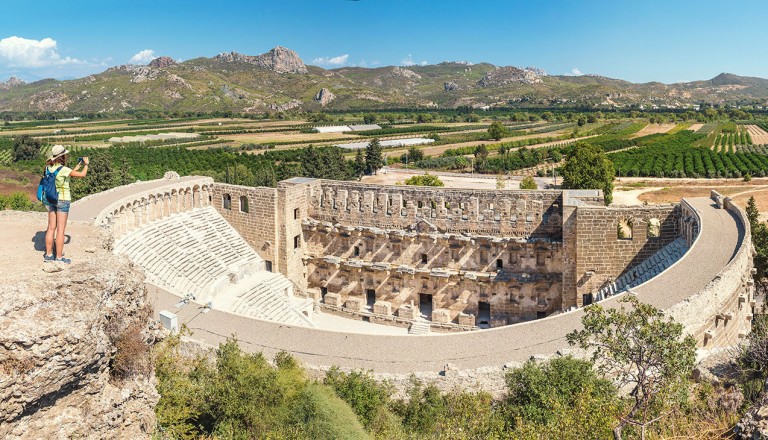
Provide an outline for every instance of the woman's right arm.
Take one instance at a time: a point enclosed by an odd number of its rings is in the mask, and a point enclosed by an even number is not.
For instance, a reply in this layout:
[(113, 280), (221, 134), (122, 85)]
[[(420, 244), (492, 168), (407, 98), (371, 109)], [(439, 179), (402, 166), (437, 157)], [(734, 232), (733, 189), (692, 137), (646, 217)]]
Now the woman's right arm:
[(82, 178), (86, 176), (87, 174), (89, 161), (88, 157), (84, 157), (83, 160), (83, 168), (80, 170), (78, 170), (79, 166), (76, 167), (70, 174), (71, 177)]

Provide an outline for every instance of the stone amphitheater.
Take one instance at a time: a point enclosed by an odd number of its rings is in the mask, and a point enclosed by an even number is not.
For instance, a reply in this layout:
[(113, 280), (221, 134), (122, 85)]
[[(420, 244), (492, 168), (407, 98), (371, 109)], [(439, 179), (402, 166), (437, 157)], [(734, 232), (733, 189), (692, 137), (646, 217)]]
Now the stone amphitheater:
[(248, 187), (217, 183), (206, 177), (182, 177), (169, 172), (166, 179), (136, 183), (84, 198), (73, 205), (71, 220), (89, 221), (109, 230), (115, 253), (124, 254), (145, 271), (156, 314), (161, 312), (191, 329), (194, 338), (215, 345), (234, 335), (245, 349), (272, 355), (280, 351), (292, 352), (308, 366), (374, 369), (378, 373), (445, 372), (446, 366), (460, 371), (502, 366), (568, 350), (565, 334), (579, 327), (584, 305), (597, 302), (613, 308), (621, 295), (634, 294), (681, 322), (703, 352), (736, 344), (748, 331), (754, 305), (750, 233), (744, 210), (714, 191), (711, 197), (684, 199), (673, 205), (603, 207), (601, 192), (585, 190), (484, 190), (389, 186), (303, 178), (284, 180), (275, 188)]

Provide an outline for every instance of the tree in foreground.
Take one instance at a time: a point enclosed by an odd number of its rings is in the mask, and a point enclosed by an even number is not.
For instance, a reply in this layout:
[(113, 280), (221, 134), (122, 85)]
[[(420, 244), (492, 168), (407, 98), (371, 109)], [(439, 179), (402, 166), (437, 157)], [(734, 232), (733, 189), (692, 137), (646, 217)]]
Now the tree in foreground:
[(763, 222), (759, 222), (759, 212), (754, 197), (750, 197), (747, 204), (746, 212), (750, 225), (752, 241), (755, 249), (755, 254), (753, 257), (753, 262), (756, 272), (754, 277), (757, 284), (762, 289), (764, 285), (762, 281), (768, 273), (768, 226)]
[(509, 134), (509, 130), (501, 122), (495, 121), (490, 126), (488, 130), (488, 134), (490, 138), (498, 141), (505, 137)]
[(583, 329), (570, 332), (567, 337), (569, 344), (593, 351), (592, 359), (601, 374), (613, 379), (619, 389), (630, 388), (631, 403), (628, 412), (621, 417), (613, 432), (615, 439), (621, 440), (623, 428), (629, 424), (640, 428), (641, 438), (645, 438), (645, 428), (674, 411), (676, 400), (684, 395), (683, 391), (695, 362), (696, 341), (689, 335), (683, 336), (683, 326), (664, 316), (663, 312), (650, 305), (642, 303), (633, 295), (626, 295), (620, 302), (620, 308), (606, 309), (597, 304), (586, 307), (582, 321)]
[(565, 356), (542, 363), (531, 361), (507, 373), (505, 379), (509, 391), (502, 407), (508, 427), (515, 432), (514, 438), (553, 438), (565, 435), (569, 438), (590, 439), (610, 437), (613, 426), (621, 408), (621, 403), (616, 389), (609, 380), (599, 378), (593, 368), (592, 362)]
[(379, 169), (384, 165), (384, 161), (382, 155), (382, 148), (380, 142), (378, 138), (373, 138), (370, 142), (366, 148), (365, 160), (366, 162), (366, 171), (370, 174), (376, 174)]
[(520, 185), (520, 189), (523, 190), (535, 190), (537, 189), (537, 185), (533, 177), (531, 176), (527, 176), (521, 181)]
[(561, 174), (563, 177), (563, 188), (570, 189), (599, 189), (603, 191), (605, 204), (610, 204), (612, 200), (613, 181), (615, 174), (614, 166), (601, 149), (595, 146), (585, 143), (577, 143), (573, 150), (568, 156), (561, 170)]
[(14, 141), (12, 149), (13, 157), (13, 161), (15, 162), (23, 160), (33, 160), (39, 155), (42, 145), (41, 141), (28, 135), (22, 135), (17, 137)]
[(434, 186), (441, 187), (445, 185), (438, 177), (434, 175), (430, 175), (428, 172), (423, 175), (412, 176), (404, 181), (405, 185), (424, 186)]

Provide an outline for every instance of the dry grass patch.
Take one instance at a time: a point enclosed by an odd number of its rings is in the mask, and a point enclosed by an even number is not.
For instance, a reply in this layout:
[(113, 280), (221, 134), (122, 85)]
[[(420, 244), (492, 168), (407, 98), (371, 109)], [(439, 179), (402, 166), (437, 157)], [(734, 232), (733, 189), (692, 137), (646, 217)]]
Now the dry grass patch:
[[(696, 187), (678, 186), (676, 187), (665, 187), (655, 191), (650, 191), (642, 194), (637, 198), (642, 202), (646, 202), (650, 204), (671, 203), (675, 203), (679, 202), (681, 198), (690, 197), (710, 197), (711, 187)], [(734, 194), (745, 190), (745, 187), (718, 187), (717, 191), (726, 196)]]

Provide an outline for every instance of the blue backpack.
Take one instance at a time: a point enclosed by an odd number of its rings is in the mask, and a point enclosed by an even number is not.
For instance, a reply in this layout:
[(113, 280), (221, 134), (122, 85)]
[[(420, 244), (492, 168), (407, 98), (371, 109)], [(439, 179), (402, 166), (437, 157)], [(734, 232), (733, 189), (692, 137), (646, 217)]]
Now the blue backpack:
[(40, 201), (49, 205), (56, 205), (58, 202), (58, 195), (56, 187), (56, 178), (59, 172), (64, 167), (60, 166), (56, 171), (50, 172), (46, 166), (44, 174), (40, 181), (37, 192), (37, 197)]

